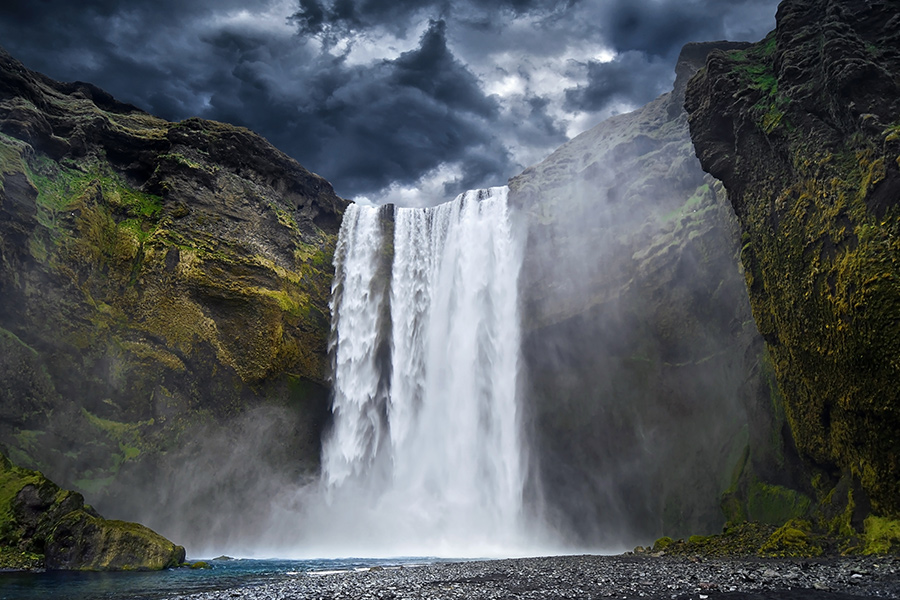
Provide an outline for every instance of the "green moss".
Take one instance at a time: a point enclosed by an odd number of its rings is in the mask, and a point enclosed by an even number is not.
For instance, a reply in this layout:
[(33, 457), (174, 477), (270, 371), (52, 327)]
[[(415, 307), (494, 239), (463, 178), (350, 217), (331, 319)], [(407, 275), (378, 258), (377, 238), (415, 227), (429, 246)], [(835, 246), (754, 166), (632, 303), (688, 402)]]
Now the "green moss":
[(42, 478), (36, 473), (22, 469), (13, 465), (4, 455), (0, 454), (0, 546), (13, 545), (18, 538), (13, 515), (13, 500), (22, 488), (29, 484), (39, 484)]
[(722, 534), (707, 536), (691, 536), (687, 542), (680, 540), (675, 541), (666, 546), (664, 550), (667, 554), (678, 555), (693, 555), (698, 554), (711, 557), (748, 557), (758, 555), (760, 548), (772, 535), (776, 528), (772, 526), (755, 522), (746, 522), (734, 523), (730, 522), (725, 525)]
[(756, 51), (762, 56), (771, 57), (777, 48), (777, 37), (774, 32), (771, 32), (761, 43)]
[(771, 33), (765, 40), (744, 51), (731, 51), (733, 73), (737, 74), (744, 81), (744, 85), (747, 89), (759, 92), (759, 97), (752, 109), (759, 127), (768, 135), (782, 125), (790, 126), (786, 119), (786, 114), (791, 101), (789, 97), (779, 92), (778, 81), (773, 65), (773, 58), (777, 45), (776, 37)]
[(309, 260), (317, 269), (331, 269), (332, 253), (322, 249), (320, 249), (313, 253)]
[(665, 550), (675, 542), (671, 537), (665, 536), (656, 540), (653, 546), (653, 551), (657, 552)]
[(47, 540), (47, 568), (61, 568), (88, 571), (131, 570), (159, 570), (179, 566), (184, 560), (184, 550), (143, 525), (135, 523), (98, 518), (80, 509), (61, 516)]
[(268, 205), (269, 209), (275, 214), (280, 225), (297, 232), (297, 225), (291, 213), (273, 202), (269, 202)]
[(755, 63), (749, 64), (740, 64), (734, 70), (750, 80), (750, 88), (762, 91), (767, 94), (773, 94), (777, 93), (778, 85), (777, 80), (774, 74), (766, 64)]
[(86, 477), (74, 480), (72, 483), (79, 489), (90, 495), (98, 495), (109, 487), (115, 479), (115, 475), (108, 475), (110, 476), (96, 478)]
[(766, 110), (762, 117), (761, 124), (763, 131), (770, 133), (776, 129), (781, 123), (785, 115), (784, 111), (779, 108), (777, 104), (774, 104), (769, 106), (768, 110)]
[[(731, 463), (734, 465), (731, 475), (730, 483), (727, 489), (723, 492), (720, 505), (723, 514), (728, 522), (741, 522), (749, 520), (745, 506), (746, 502), (742, 496), (741, 483), (748, 475), (750, 452), (750, 444), (745, 444), (741, 450), (737, 444), (734, 449), (741, 451)], [(747, 429), (742, 429), (742, 436)]]
[(710, 199), (710, 188), (708, 184), (703, 184), (688, 198), (682, 206), (671, 211), (661, 216), (662, 222), (668, 222), (680, 217), (687, 215), (694, 212), (703, 204), (707, 204)]
[(91, 494), (98, 494), (108, 487), (114, 480), (116, 474), (123, 463), (127, 461), (136, 460), (148, 446), (146, 431), (155, 424), (155, 419), (150, 419), (133, 423), (124, 423), (101, 418), (93, 414), (82, 407), (81, 413), (87, 421), (100, 435), (100, 439), (107, 438), (111, 443), (110, 464), (105, 468), (97, 468), (93, 471), (85, 472), (85, 476), (74, 481), (75, 485), (80, 489)]
[(150, 238), (157, 229), (157, 224), (146, 221), (142, 219), (134, 218), (121, 220), (117, 225), (123, 232), (127, 232), (132, 235), (138, 244), (142, 244)]
[(46, 242), (43, 236), (37, 234), (31, 236), (28, 241), (30, 254), (40, 263), (46, 263), (50, 255), (50, 253)]
[(732, 50), (726, 52), (732, 61), (737, 62), (743, 62), (747, 60), (747, 52), (744, 50)]
[(38, 441), (39, 437), (45, 433), (38, 430), (22, 430), (18, 431), (14, 437), (19, 448), (26, 452), (28, 452), (36, 448), (39, 442)]
[(170, 153), (166, 154), (161, 154), (159, 157), (160, 160), (168, 160), (180, 165), (185, 166), (191, 169), (196, 169), (198, 170), (202, 168), (201, 164), (188, 158), (180, 153)]
[(752, 247), (743, 252), (753, 310), (761, 333), (778, 342), (769, 345), (774, 369), (785, 398), (784, 413), (800, 453), (821, 465), (836, 465), (838, 470), (847, 470), (862, 482), (878, 511), (900, 513), (900, 465), (893, 457), (897, 450), (894, 432), (900, 420), (900, 407), (894, 402), (896, 381), (900, 375), (900, 321), (900, 277), (895, 258), (900, 252), (900, 213), (895, 207), (878, 214), (867, 206), (868, 194), (885, 177), (885, 161), (865, 138), (848, 138), (842, 152), (827, 154), (815, 148), (793, 148), (795, 178), (776, 190), (762, 187), (752, 192), (770, 200), (747, 202), (747, 214), (740, 217)]
[(102, 191), (107, 202), (113, 207), (127, 216), (134, 218), (153, 218), (158, 217), (162, 209), (162, 199), (157, 196), (136, 191), (126, 185), (117, 176), (105, 174), (99, 177)]
[(892, 125), (886, 129), (883, 133), (885, 137), (885, 142), (892, 142), (900, 140), (900, 125)]
[(694, 545), (700, 546), (705, 544), (709, 542), (712, 536), (693, 535), (689, 537), (688, 543)]
[(141, 450), (139, 448), (125, 445), (121, 445), (121, 449), (123, 452), (124, 460), (126, 461), (135, 459), (141, 454)]
[(260, 296), (270, 298), (274, 300), (282, 311), (290, 315), (302, 319), (309, 317), (310, 305), (310, 300), (308, 296), (304, 294), (300, 294), (296, 288), (291, 290), (275, 290), (264, 288), (257, 288), (252, 291)]
[(93, 426), (110, 435), (113, 439), (122, 440), (131, 438), (136, 436), (138, 431), (143, 427), (153, 426), (154, 422), (154, 418), (135, 423), (123, 423), (101, 418), (94, 415), (86, 409), (82, 407), (81, 412)]
[(162, 207), (162, 198), (135, 190), (125, 183), (121, 176), (102, 163), (94, 163), (86, 167), (78, 168), (67, 167), (53, 161), (41, 154), (37, 154), (29, 162), (26, 169), (29, 179), (38, 191), (39, 222), (55, 233), (60, 225), (60, 213), (83, 208), (97, 202), (125, 218), (155, 220), (160, 214)]
[(0, 328), (0, 341), (7, 343), (11, 342), (23, 348), (35, 357), (39, 355), (38, 351), (24, 342), (15, 334), (5, 329)]
[(853, 516), (856, 506), (852, 487), (839, 485), (827, 492), (820, 504), (821, 522), (824, 529), (831, 535), (850, 540), (854, 539), (857, 533), (852, 524)]
[(887, 518), (874, 516), (870, 516), (864, 520), (864, 543), (863, 554), (869, 555), (878, 554), (900, 553), (900, 520), (894, 520)]
[(771, 524), (783, 523), (788, 520), (805, 516), (809, 513), (811, 502), (809, 497), (797, 491), (777, 485), (766, 484), (757, 480), (751, 484), (748, 496), (748, 511), (752, 519)]
[(766, 39), (746, 50), (733, 51), (729, 54), (734, 60), (733, 71), (749, 80), (749, 86), (753, 89), (762, 90), (768, 94), (777, 93), (777, 80), (771, 66), (772, 59), (777, 46), (777, 39), (773, 32)]
[(27, 551), (23, 551), (17, 548), (0, 546), (0, 571), (6, 570), (19, 571), (38, 571), (43, 569), (44, 565), (44, 558), (42, 554)]
[(771, 557), (814, 557), (823, 555), (823, 550), (816, 537), (812, 533), (812, 527), (809, 521), (793, 519), (775, 531), (759, 550), (760, 556)]

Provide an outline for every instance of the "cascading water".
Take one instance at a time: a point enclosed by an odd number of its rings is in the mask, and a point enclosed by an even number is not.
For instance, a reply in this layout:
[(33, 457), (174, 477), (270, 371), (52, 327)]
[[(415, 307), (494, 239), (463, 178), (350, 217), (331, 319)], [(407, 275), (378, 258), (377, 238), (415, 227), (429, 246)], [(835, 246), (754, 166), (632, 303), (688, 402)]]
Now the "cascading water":
[[(334, 378), (333, 428), (323, 447), (323, 479), (331, 524), (324, 533), (335, 552), (375, 555), (418, 555), (481, 556), (517, 553), (524, 547), (523, 524), (524, 459), (516, 394), (520, 339), (516, 286), (522, 256), (511, 235), (506, 203), (507, 187), (468, 192), (444, 205), (429, 209), (396, 208), (391, 222), (389, 209), (351, 205), (345, 214), (335, 258), (336, 272), (332, 298)], [(392, 264), (389, 257), (391, 223), (393, 227)]]

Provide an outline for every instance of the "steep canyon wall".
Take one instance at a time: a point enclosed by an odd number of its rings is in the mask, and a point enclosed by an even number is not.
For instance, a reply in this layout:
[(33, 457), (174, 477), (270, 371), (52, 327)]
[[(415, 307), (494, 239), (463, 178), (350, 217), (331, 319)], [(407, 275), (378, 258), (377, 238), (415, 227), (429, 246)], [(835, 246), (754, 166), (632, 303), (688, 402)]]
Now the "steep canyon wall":
[(741, 256), (754, 317), (766, 342), (784, 400), (784, 412), (792, 437), (808, 468), (805, 484), (821, 503), (821, 520), (831, 529), (852, 533), (870, 511), (896, 519), (900, 514), (900, 406), (897, 384), (900, 368), (900, 119), (900, 4), (891, 1), (821, 0), (785, 0), (778, 9), (776, 30), (757, 45), (738, 51), (711, 53), (705, 69), (689, 85), (686, 104), (693, 140), (704, 169), (723, 182), (741, 228)]
[[(664, 534), (675, 536), (719, 531), (725, 519), (720, 504), (723, 494), (740, 495), (733, 473), (749, 458), (751, 445), (762, 462), (790, 470), (791, 448), (783, 443), (771, 368), (752, 318), (738, 258), (740, 247), (737, 224), (719, 185), (703, 173), (693, 151), (682, 104), (687, 80), (702, 64), (711, 48), (742, 48), (742, 44), (688, 44), (679, 60), (675, 89), (633, 113), (616, 116), (570, 141), (544, 161), (511, 180), (510, 203), (517, 208), (528, 237), (521, 281), (525, 327), (523, 346), (527, 380), (522, 387), (536, 445), (535, 502), (544, 503), (555, 524), (584, 543), (633, 544)], [(758, 486), (753, 518), (776, 521), (782, 518), (767, 500), (796, 494), (776, 483), (765, 489)]]
[(0, 380), (0, 446), (16, 463), (41, 470), (64, 486), (84, 492), (106, 515), (142, 519), (181, 541), (191, 542), (191, 531), (211, 540), (241, 533), (232, 526), (218, 529), (217, 512), (245, 514), (250, 529), (259, 504), (282, 483), (317, 471), (321, 428), (328, 411), (327, 344), (333, 249), (345, 203), (327, 183), (246, 129), (195, 119), (172, 124), (117, 101), (91, 84), (51, 82), (0, 51)]

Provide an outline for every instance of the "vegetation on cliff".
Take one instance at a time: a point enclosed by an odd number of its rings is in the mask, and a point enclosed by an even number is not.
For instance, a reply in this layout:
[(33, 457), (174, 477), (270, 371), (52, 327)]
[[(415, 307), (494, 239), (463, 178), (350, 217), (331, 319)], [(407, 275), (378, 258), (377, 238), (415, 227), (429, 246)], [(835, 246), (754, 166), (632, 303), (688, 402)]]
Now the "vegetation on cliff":
[(893, 544), (872, 541), (900, 517), (900, 338), (900, 137), (898, 131), (900, 104), (900, 16), (894, 3), (847, 0), (785, 0), (778, 9), (776, 30), (763, 41), (745, 50), (711, 53), (705, 70), (690, 82), (686, 100), (693, 142), (704, 169), (723, 182), (743, 232), (741, 256), (754, 317), (770, 354), (791, 439), (809, 467), (804, 488), (817, 500), (807, 511), (821, 534), (843, 536), (845, 551), (870, 551)]
[(280, 470), (287, 479), (317, 467), (320, 428), (327, 413), (326, 365), (332, 254), (345, 202), (335, 195), (330, 185), (246, 129), (195, 119), (171, 124), (118, 101), (87, 83), (57, 83), (27, 69), (0, 50), (0, 381), (0, 444), (15, 462), (44, 471), (67, 486), (93, 493), (99, 505), (129, 516), (170, 499), (166, 512), (186, 516), (198, 530), (211, 525), (203, 520), (215, 507), (193, 514), (194, 494), (219, 500), (230, 490), (230, 511), (240, 507), (239, 497)]
[(158, 570), (182, 565), (185, 557), (185, 550), (140, 524), (102, 519), (92, 507), (85, 505), (81, 494), (61, 489), (38, 472), (16, 467), (0, 453), (0, 569), (109, 570)]

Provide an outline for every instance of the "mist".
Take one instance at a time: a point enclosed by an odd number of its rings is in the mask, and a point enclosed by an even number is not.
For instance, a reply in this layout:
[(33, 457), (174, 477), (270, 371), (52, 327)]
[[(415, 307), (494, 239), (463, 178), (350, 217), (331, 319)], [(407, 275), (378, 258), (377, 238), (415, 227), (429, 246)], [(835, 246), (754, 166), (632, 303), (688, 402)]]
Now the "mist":
[[(289, 163), (316, 198), (272, 192), (236, 209), (227, 202), (238, 183), (203, 188), (204, 202), (164, 208), (166, 216), (197, 228), (197, 249), (162, 243), (156, 247), (106, 242), (122, 233), (104, 199), (87, 194), (58, 217), (61, 231), (76, 240), (94, 215), (102, 250), (69, 255), (77, 269), (57, 270), (48, 256), (52, 222), (37, 229), (26, 209), (34, 199), (26, 177), (9, 177), (4, 194), (18, 193), (28, 202), (2, 204), (21, 243), (4, 245), (4, 319), (2, 368), (12, 388), (2, 426), (4, 450), (27, 466), (38, 466), (63, 485), (80, 490), (107, 517), (139, 520), (202, 555), (283, 556), (438, 554), (460, 557), (622, 550), (666, 534), (714, 533), (725, 519), (718, 504), (748, 452), (749, 414), (767, 400), (761, 376), (761, 341), (749, 313), (734, 220), (717, 184), (702, 174), (692, 149), (682, 108), (684, 82), (706, 55), (696, 47), (679, 63), (675, 90), (633, 113), (616, 116), (568, 143), (509, 182), (502, 217), (447, 219), (448, 204), (430, 211), (356, 206), (346, 213), (378, 215), (383, 240), (369, 233), (356, 244), (367, 252), (351, 294), (346, 273), (337, 276), (332, 293), (331, 381), (324, 381), (330, 256), (345, 203), (320, 179)], [(171, 158), (163, 165), (185, 198), (195, 191), (195, 168)], [(213, 235), (229, 236), (231, 254), (218, 254), (205, 245)], [(483, 191), (458, 204), (488, 208), (496, 193)], [(191, 121), (181, 134), (210, 135), (201, 121)], [(200, 164), (211, 156), (187, 144), (181, 149)], [(341, 337), (345, 348), (358, 344), (359, 356), (341, 359)], [(261, 246), (276, 249), (264, 265), (255, 258)], [(250, 237), (267, 243), (245, 245), (246, 224), (255, 224)], [(267, 169), (251, 183), (280, 181)], [(27, 144), (16, 141), (10, 156), (24, 157)], [(62, 94), (90, 89), (60, 86)], [(449, 233), (466, 222), (459, 240)], [(339, 247), (335, 267), (346, 266)], [(270, 150), (258, 139), (259, 157)]]
[[(349, 209), (345, 229), (366, 213), (374, 230), (360, 234), (354, 250), (366, 258), (350, 276), (347, 240), (338, 244), (332, 312), (358, 355), (339, 359), (339, 343), (332, 339), (333, 385), (330, 414), (308, 435), (307, 452), (314, 439), (322, 462), (294, 459), (284, 453), (303, 415), (281, 408), (249, 411), (226, 429), (199, 431), (183, 453), (183, 466), (154, 476), (163, 491), (150, 510), (140, 496), (129, 497), (125, 485), (109, 501), (109, 510), (137, 518), (184, 542), (194, 554), (289, 557), (396, 556), (498, 557), (579, 552), (619, 552), (660, 537), (717, 532), (725, 521), (718, 502), (745, 454), (749, 437), (747, 411), (759, 397), (760, 338), (752, 321), (738, 259), (738, 241), (733, 217), (717, 185), (703, 174), (691, 148), (681, 104), (682, 81), (697, 67), (683, 62), (677, 89), (633, 113), (617, 116), (586, 132), (510, 182), (508, 234), (520, 263), (511, 282), (500, 284), (496, 265), (484, 272), (486, 257), (458, 267), (453, 295), (441, 305), (427, 281), (443, 243), (424, 236), (438, 218), (429, 210), (363, 207)], [(484, 305), (484, 295), (514, 288), (518, 327), (512, 364), (470, 349), (450, 334), (458, 324), (488, 329), (499, 296)], [(465, 426), (463, 399), (480, 394), (424, 376), (456, 364), (476, 369), (456, 379), (493, 385), (512, 376), (514, 391), (501, 392), (508, 405), (488, 419), (483, 411)], [(454, 317), (467, 285), (500, 285), (496, 292), (476, 292), (479, 305)], [(510, 426), (517, 441), (507, 451), (491, 445), (489, 432)], [(461, 248), (479, 248), (490, 234), (482, 225)], [(433, 316), (445, 318), (435, 343), (425, 340)], [(461, 444), (468, 427), (475, 427), (471, 445)], [(424, 422), (425, 407), (439, 411)], [(515, 473), (501, 486), (500, 472)], [(496, 363), (499, 371), (478, 371)]]
[(288, 558), (434, 556), (455, 558), (500, 557), (557, 554), (571, 549), (544, 524), (542, 512), (533, 503), (526, 505), (526, 480), (530, 455), (520, 412), (520, 323), (517, 282), (522, 261), (522, 238), (514, 234), (508, 219), (506, 187), (470, 192), (434, 209), (352, 206), (347, 209), (336, 250), (332, 302), (332, 415), (321, 436), (321, 462), (318, 473), (278, 471), (277, 462), (292, 463), (279, 441), (293, 437), (287, 411), (268, 408), (248, 412), (225, 430), (202, 430), (173, 469), (157, 502), (165, 511), (143, 509), (147, 500), (123, 492), (114, 500), (121, 508), (129, 501), (143, 521), (188, 544), (191, 552), (203, 556), (226, 554)]
[(758, 400), (761, 340), (753, 323), (738, 257), (739, 241), (733, 215), (716, 183), (704, 175), (693, 153), (682, 108), (684, 83), (706, 56), (680, 62), (676, 89), (635, 112), (614, 117), (579, 136), (511, 181), (510, 201), (518, 211), (516, 222), (527, 237), (521, 285), (523, 312), (523, 404), (529, 412), (528, 430), (534, 454), (532, 493), (542, 506), (546, 521), (573, 547), (645, 546), (661, 536), (719, 533), (725, 519), (718, 502), (731, 485), (735, 467), (744, 459), (748, 441), (747, 408)]

